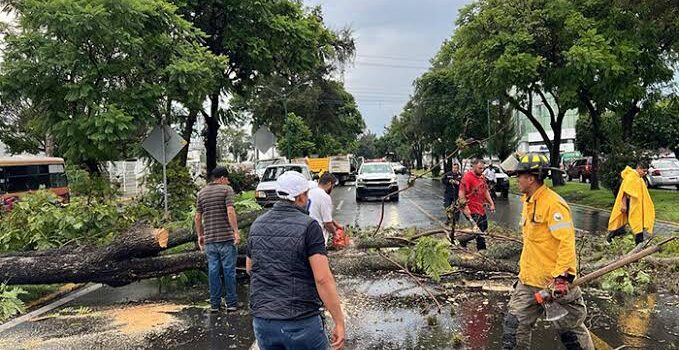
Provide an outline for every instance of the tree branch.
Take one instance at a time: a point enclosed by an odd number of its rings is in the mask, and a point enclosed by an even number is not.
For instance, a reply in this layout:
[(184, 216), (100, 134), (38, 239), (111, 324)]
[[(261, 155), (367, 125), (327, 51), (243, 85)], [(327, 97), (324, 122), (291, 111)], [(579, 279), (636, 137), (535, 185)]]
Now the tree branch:
[(548, 149), (551, 149), (552, 143), (544, 128), (533, 114), (532, 111), (532, 93), (529, 93), (529, 104), (528, 109), (520, 105), (516, 98), (512, 96), (505, 92), (504, 95), (508, 100), (513, 107), (525, 115), (537, 130), (540, 134)]

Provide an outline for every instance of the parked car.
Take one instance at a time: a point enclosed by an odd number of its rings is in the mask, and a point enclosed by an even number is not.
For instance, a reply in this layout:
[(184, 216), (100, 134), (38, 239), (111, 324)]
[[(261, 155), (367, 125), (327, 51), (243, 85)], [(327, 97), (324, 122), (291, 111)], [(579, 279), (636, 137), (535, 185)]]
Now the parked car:
[(567, 177), (570, 182), (574, 179), (579, 179), (582, 183), (586, 182), (590, 180), (592, 168), (592, 157), (587, 157), (576, 160), (572, 162), (567, 171)]
[[(371, 163), (364, 163), (359, 170), (356, 182), (356, 202), (362, 201), (367, 197), (382, 197), (398, 190), (398, 179), (391, 164), (386, 162), (375, 162)], [(388, 198), (392, 201), (399, 201), (399, 195), (395, 194)]]
[(396, 174), (401, 174), (405, 175), (408, 174), (408, 169), (404, 165), (399, 162), (392, 162), (391, 164), (393, 169)]
[(490, 167), (495, 173), (495, 184), (493, 190), (494, 193), (500, 192), (503, 198), (508, 198), (509, 188), (510, 188), (509, 177), (499, 166), (494, 165), (490, 165)]
[(70, 199), (70, 191), (68, 185), (68, 179), (65, 172), (65, 164), (63, 158), (35, 157), (21, 157), (17, 156), (8, 158), (0, 158), (0, 209), (7, 210), (12, 209), (15, 203), (24, 195), (44, 188), (58, 196), (61, 202), (68, 203)]
[(284, 159), (280, 158), (274, 158), (272, 159), (262, 159), (255, 161), (254, 168), (256, 175), (261, 179), (267, 167), (271, 165), (280, 164), (285, 164), (286, 162)]
[(647, 177), (648, 187), (668, 186), (676, 186), (679, 190), (679, 161), (675, 158), (666, 158), (662, 159), (652, 160)]
[(296, 171), (302, 174), (311, 182), (315, 184), (312, 180), (310, 172), (307, 166), (303, 164), (277, 164), (268, 166), (263, 173), (260, 183), (257, 186), (255, 193), (255, 198), (258, 204), (264, 207), (269, 207), (271, 206), (280, 199), (276, 192), (276, 181), (280, 175), (288, 171)]

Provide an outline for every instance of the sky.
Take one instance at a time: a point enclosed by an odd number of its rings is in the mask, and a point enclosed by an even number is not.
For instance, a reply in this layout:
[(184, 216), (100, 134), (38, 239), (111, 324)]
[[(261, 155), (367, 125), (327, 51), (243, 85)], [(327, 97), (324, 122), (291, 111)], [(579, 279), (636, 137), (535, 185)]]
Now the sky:
[(413, 81), (428, 69), (430, 60), (437, 52), (444, 40), (451, 37), (459, 9), (472, 0), (305, 0), (307, 6), (322, 5), (325, 24), (332, 29), (339, 29), (348, 26), (353, 30), (357, 48), (355, 63), (347, 68), (344, 75), (345, 87), (355, 98), (368, 128), (371, 132), (381, 135), (393, 116), (399, 114), (413, 90)]

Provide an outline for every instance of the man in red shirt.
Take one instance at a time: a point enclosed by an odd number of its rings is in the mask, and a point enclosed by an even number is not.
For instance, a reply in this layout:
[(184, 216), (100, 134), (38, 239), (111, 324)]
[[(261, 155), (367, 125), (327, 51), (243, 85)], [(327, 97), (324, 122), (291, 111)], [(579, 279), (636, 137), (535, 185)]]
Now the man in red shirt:
[[(467, 218), (473, 220), (481, 231), (485, 233), (488, 227), (487, 215), (484, 204), (489, 203), (491, 212), (495, 212), (495, 206), (490, 194), (487, 183), (483, 175), (485, 164), (484, 160), (478, 159), (473, 162), (472, 169), (465, 174), (461, 182), (459, 192), (459, 198), (465, 199), (465, 205), (461, 210)], [(468, 241), (475, 238), (477, 246), (477, 250), (482, 250), (486, 249), (486, 243), (483, 235), (476, 235), (467, 240), (460, 240), (461, 246), (466, 248)]]

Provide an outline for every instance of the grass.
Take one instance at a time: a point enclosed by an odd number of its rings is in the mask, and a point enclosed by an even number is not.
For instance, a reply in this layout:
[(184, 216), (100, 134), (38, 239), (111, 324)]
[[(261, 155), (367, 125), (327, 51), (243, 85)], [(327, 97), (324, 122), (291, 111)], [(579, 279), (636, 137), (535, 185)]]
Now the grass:
[[(574, 182), (567, 182), (565, 186), (552, 187), (549, 178), (546, 183), (567, 201), (573, 203), (611, 210), (613, 206), (615, 198), (610, 190), (603, 188), (599, 190), (590, 190), (590, 185), (586, 183)], [(650, 194), (655, 206), (657, 219), (675, 222), (679, 222), (679, 207), (676, 206), (679, 201), (679, 191), (667, 190), (650, 189)], [(510, 178), (511, 191), (515, 193), (519, 193), (516, 182), (516, 178)]]

